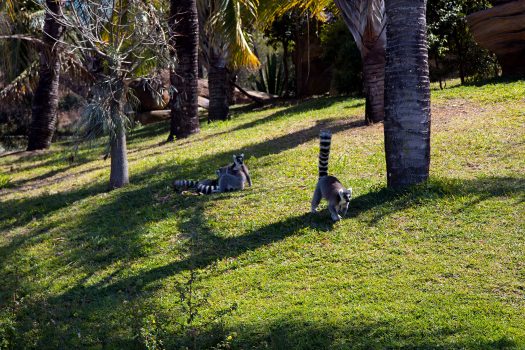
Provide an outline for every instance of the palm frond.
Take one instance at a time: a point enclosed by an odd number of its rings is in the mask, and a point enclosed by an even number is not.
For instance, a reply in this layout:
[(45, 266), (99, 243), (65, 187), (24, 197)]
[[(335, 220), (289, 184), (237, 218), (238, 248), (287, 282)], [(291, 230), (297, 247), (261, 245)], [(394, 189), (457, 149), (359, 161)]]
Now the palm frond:
[(32, 94), (37, 82), (38, 74), (38, 68), (39, 66), (38, 61), (34, 61), (20, 74), (6, 86), (0, 91), (0, 103), (13, 102), (21, 101), (27, 96)]
[(353, 36), (360, 51), (362, 56), (366, 56), (369, 48), (373, 47), (377, 40), (386, 40), (386, 16), (384, 0), (335, 0), (336, 4), (339, 8), (346, 24)]
[(222, 0), (202, 1), (198, 2), (199, 8), (199, 19), (204, 20), (205, 25), (201, 27), (204, 31), (209, 49), (214, 49), (218, 51), (222, 51), (221, 55), (227, 57), (229, 64), (232, 68), (245, 67), (255, 69), (261, 64), (251, 48), (251, 37), (247, 30), (255, 23), (258, 3), (257, 0)]
[(260, 2), (258, 10), (259, 25), (263, 28), (267, 28), (276, 18), (280, 18), (286, 13), (292, 10), (297, 10), (301, 12), (307, 12), (311, 15), (319, 20), (323, 21), (326, 19), (325, 10), (332, 5), (332, 0), (267, 0)]

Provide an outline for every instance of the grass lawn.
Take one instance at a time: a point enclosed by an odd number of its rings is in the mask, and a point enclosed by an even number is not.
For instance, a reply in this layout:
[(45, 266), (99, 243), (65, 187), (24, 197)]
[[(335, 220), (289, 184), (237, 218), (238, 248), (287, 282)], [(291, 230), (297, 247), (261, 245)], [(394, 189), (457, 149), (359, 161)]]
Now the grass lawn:
[[(232, 120), (203, 126), (199, 135), (172, 143), (163, 143), (168, 131), (167, 122), (135, 129), (129, 139), (131, 185), (108, 193), (109, 160), (103, 161), (104, 143), (81, 149), (74, 164), (67, 161), (71, 146), (57, 143), (49, 152), (3, 156), (0, 163), (0, 349), (36, 348), (41, 349), (157, 349), (200, 348), (234, 349), (525, 348), (525, 81), (433, 90), (431, 181), (401, 194), (384, 189), (386, 183), (382, 125), (365, 126), (363, 99), (317, 98), (297, 104), (246, 112), (238, 108)], [(333, 130), (330, 172), (355, 191), (347, 218), (332, 225), (325, 203), (317, 216), (307, 212), (317, 176), (318, 134), (323, 127)], [(212, 177), (216, 168), (232, 161), (232, 155), (243, 152), (255, 185), (245, 191), (207, 196), (173, 193), (169, 184), (175, 179)]]

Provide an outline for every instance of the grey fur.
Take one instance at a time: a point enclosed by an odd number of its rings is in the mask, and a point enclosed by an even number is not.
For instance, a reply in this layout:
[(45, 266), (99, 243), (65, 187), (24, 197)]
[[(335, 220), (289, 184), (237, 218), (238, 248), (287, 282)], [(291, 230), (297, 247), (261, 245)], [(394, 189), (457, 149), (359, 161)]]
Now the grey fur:
[(219, 175), (218, 184), (218, 188), (216, 192), (225, 192), (239, 190), (243, 190), (246, 182), (251, 186), (251, 181), (248, 169), (244, 163), (243, 160), (244, 155), (242, 154), (239, 156), (233, 155), (234, 161), (232, 165), (220, 168), (218, 171)]
[(317, 208), (322, 198), (325, 198), (328, 202), (328, 209), (333, 220), (338, 221), (344, 216), (345, 216), (348, 210), (350, 200), (352, 196), (352, 188), (345, 189), (336, 177), (332, 176), (324, 176), (319, 178), (313, 197), (311, 204), (311, 212), (313, 213), (317, 212)]
[(330, 131), (321, 131), (320, 136), (319, 170), (319, 179), (315, 189), (311, 205), (311, 212), (313, 213), (317, 212), (317, 208), (323, 197), (328, 201), (328, 208), (332, 219), (335, 221), (341, 220), (342, 216), (345, 216), (348, 210), (350, 200), (352, 196), (352, 189), (350, 188), (346, 189), (336, 177), (332, 176), (328, 176), (328, 164), (331, 142), (331, 135)]
[(252, 184), (248, 168), (244, 163), (244, 154), (243, 154), (233, 156), (234, 163), (220, 168), (216, 172), (218, 178), (216, 183), (209, 185), (197, 187), (198, 192), (205, 194), (218, 193), (240, 190), (244, 190), (246, 182), (250, 187)]

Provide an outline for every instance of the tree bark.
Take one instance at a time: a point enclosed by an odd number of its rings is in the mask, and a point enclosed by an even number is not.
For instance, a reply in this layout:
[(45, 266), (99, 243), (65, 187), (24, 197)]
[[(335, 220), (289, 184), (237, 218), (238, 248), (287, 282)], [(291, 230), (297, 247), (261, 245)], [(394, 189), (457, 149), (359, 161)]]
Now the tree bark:
[(426, 38), (426, 0), (386, 0), (387, 28), (387, 36), (385, 82), (385, 115), (384, 128), (388, 186), (394, 188), (415, 184), (427, 180), (429, 175), (430, 155), (430, 87)]
[(196, 4), (196, 0), (171, 0), (170, 13), (170, 25), (172, 32), (177, 34), (173, 36), (173, 44), (178, 60), (176, 69), (170, 76), (171, 82), (176, 91), (173, 95), (171, 103), (171, 126), (168, 141), (172, 141), (176, 138), (184, 138), (200, 131), (198, 112), (198, 55), (199, 33), (198, 15)]
[(385, 48), (384, 44), (378, 40), (372, 49), (363, 58), (363, 80), (366, 100), (365, 113), (365, 119), (368, 124), (371, 124), (383, 121), (385, 113), (384, 108), (384, 89), (385, 67), (386, 60), (385, 55)]
[(210, 54), (210, 65), (208, 74), (209, 104), (208, 117), (209, 121), (218, 120), (227, 120), (229, 111), (228, 98), (228, 90), (229, 86), (228, 77), (228, 72), (226, 66), (225, 59), (214, 54)]
[(32, 107), (32, 119), (28, 141), (28, 145), (27, 150), (36, 150), (49, 148), (55, 131), (57, 118), (57, 113), (59, 98), (59, 92), (60, 62), (59, 58), (60, 46), (58, 42), (63, 33), (63, 29), (56, 19), (60, 12), (61, 0), (46, 0), (46, 5), (48, 9), (45, 18), (43, 40), (44, 44), (40, 53), (39, 81), (33, 98)]
[(122, 187), (129, 183), (129, 177), (127, 153), (126, 140), (126, 127), (123, 117), (124, 113), (123, 108), (123, 97), (126, 96), (126, 86), (123, 83), (114, 85), (112, 89), (113, 97), (110, 108), (111, 115), (115, 129), (112, 134), (110, 132), (110, 145), (111, 165), (109, 186), (110, 190)]
[(288, 40), (284, 40), (282, 43), (283, 49), (283, 59), (284, 75), (283, 96), (285, 98), (289, 97), (289, 63), (288, 65), (289, 57), (289, 44)]
[(386, 59), (385, 54), (386, 40), (385, 27), (388, 16), (385, 15), (385, 9), (383, 5), (383, 0), (373, 0), (369, 1), (357, 0), (335, 0), (335, 4), (340, 9), (347, 27), (353, 36), (361, 55), (363, 67), (363, 82), (366, 101), (365, 115), (365, 119), (368, 124), (376, 123), (384, 120), (384, 71)]
[(126, 136), (125, 129), (121, 126), (116, 132), (115, 136), (111, 138), (110, 143), (111, 164), (110, 177), (110, 184), (109, 182), (110, 189), (120, 188), (129, 183), (128, 161), (127, 157)]

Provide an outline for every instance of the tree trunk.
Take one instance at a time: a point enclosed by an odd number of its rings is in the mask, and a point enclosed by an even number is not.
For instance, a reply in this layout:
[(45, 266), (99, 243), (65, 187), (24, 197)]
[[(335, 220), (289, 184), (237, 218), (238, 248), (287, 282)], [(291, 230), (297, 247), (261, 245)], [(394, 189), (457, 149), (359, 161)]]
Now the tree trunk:
[(373, 0), (369, 1), (357, 0), (335, 0), (336, 6), (340, 9), (347, 27), (351, 33), (361, 54), (363, 65), (363, 82), (366, 101), (365, 115), (365, 119), (368, 124), (377, 123), (384, 119), (384, 73), (386, 59), (385, 54), (386, 41), (385, 26), (388, 18), (385, 14), (385, 10), (383, 0)]
[(238, 78), (237, 71), (229, 70), (228, 73), (228, 84), (227, 97), (228, 105), (235, 105), (236, 103), (235, 89), (235, 85), (236, 83)]
[(228, 90), (229, 86), (228, 77), (228, 73), (224, 58), (210, 53), (210, 63), (208, 75), (209, 103), (208, 117), (209, 121), (218, 120), (227, 120), (229, 111), (228, 98)]
[(284, 75), (283, 96), (285, 98), (289, 97), (289, 47), (288, 49), (289, 44), (288, 40), (284, 40), (282, 43), (283, 49), (283, 59)]
[(57, 21), (55, 17), (60, 14), (61, 0), (46, 0), (46, 6), (52, 13), (46, 13), (45, 19), (43, 39), (44, 45), (41, 49), (40, 56), (39, 81), (33, 98), (32, 107), (32, 121), (29, 136), (27, 150), (36, 150), (49, 148), (56, 128), (57, 112), (59, 97), (58, 93), (60, 72), (60, 63), (59, 56), (60, 46), (57, 42), (63, 34), (63, 28)]
[(363, 59), (363, 80), (366, 100), (365, 119), (368, 124), (371, 124), (383, 121), (385, 113), (384, 108), (384, 89), (385, 67), (386, 60), (385, 55), (385, 48), (384, 44), (378, 40), (374, 46)]
[(110, 143), (111, 164), (110, 179), (109, 187), (112, 189), (119, 188), (129, 183), (128, 166), (127, 154), (126, 139), (125, 129), (121, 126), (116, 132), (115, 136), (111, 138)]
[(384, 128), (388, 186), (395, 188), (414, 184), (427, 180), (429, 175), (430, 155), (430, 87), (426, 38), (426, 0), (386, 0), (387, 30), (386, 64), (385, 75), (385, 115)]
[(176, 138), (184, 138), (200, 131), (199, 125), (198, 108), (198, 55), (199, 33), (198, 15), (196, 4), (196, 0), (171, 0), (170, 15), (170, 26), (172, 29), (172, 33), (177, 33), (173, 38), (173, 43), (178, 60), (176, 70), (170, 74), (171, 84), (175, 87), (176, 91), (173, 95), (171, 103), (171, 126), (168, 141), (172, 141)]
[(454, 31), (454, 37), (456, 45), (459, 67), (459, 72), (461, 85), (465, 85), (465, 78), (464, 59), (464, 52), (462, 43), (460, 38), (459, 37), (458, 31), (456, 28)]

